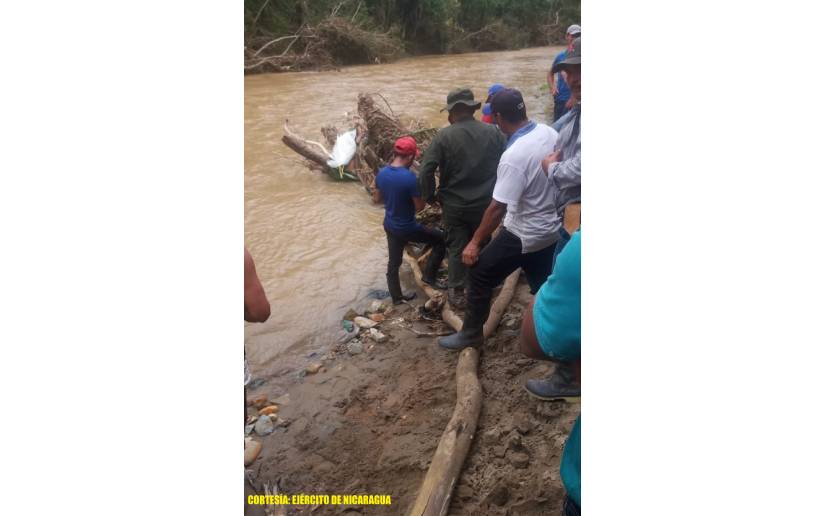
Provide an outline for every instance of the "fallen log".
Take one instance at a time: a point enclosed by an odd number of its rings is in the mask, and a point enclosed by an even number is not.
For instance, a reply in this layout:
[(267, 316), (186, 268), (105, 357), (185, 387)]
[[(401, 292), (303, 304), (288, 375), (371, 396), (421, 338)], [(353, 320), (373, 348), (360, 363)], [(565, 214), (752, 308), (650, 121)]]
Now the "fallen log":
[(512, 300), (519, 277), (520, 273), (519, 268), (507, 277), (498, 295), (495, 299), (491, 307), (489, 315), (483, 327), (483, 334), (485, 338), (488, 337), (494, 333), (504, 313)]
[[(483, 337), (488, 337), (494, 333), (513, 296), (520, 273), (519, 268), (507, 277), (498, 295), (492, 303), (489, 316), (483, 327)], [(403, 257), (405, 262), (411, 267), (415, 281), (430, 299), (440, 301), (445, 295), (423, 282), (423, 275), (419, 262), (406, 247)], [(463, 325), (463, 321), (450, 307), (449, 302), (445, 300), (442, 310), (442, 320), (456, 330), (460, 331)]]
[(430, 248), (419, 257), (417, 259), (418, 264), (422, 266), (429, 257), (432, 251), (432, 248)]
[(445, 515), (448, 510), (452, 492), (460, 473), (463, 462), (472, 442), (481, 408), (482, 390), (477, 375), (477, 368), (479, 357), (478, 351), (473, 348), (466, 348), (460, 353), (456, 370), (457, 397), (454, 412), (440, 440), (416, 500), (408, 515), (413, 516), (424, 516)]
[[(466, 348), (460, 353), (456, 371), (457, 397), (453, 415), (441, 438), (415, 502), (409, 513), (410, 516), (446, 515), (454, 487), (471, 444), (480, 412), (482, 391), (477, 375), (478, 351), (474, 348)], [(486, 338), (494, 332), (513, 297), (520, 273), (519, 268), (507, 277), (498, 295), (492, 304), (489, 315), (483, 329), (483, 334)], [(418, 260), (411, 254), (409, 249), (405, 249), (403, 258), (410, 266), (417, 284), (431, 299), (441, 300), (444, 295), (423, 282), (421, 269)], [(442, 310), (442, 320), (457, 331), (461, 330), (463, 322), (449, 306), (449, 302), (445, 301)]]
[(411, 253), (409, 249), (405, 249), (403, 257), (404, 261), (411, 267), (416, 282), (429, 298), (439, 302), (444, 301), (441, 313), (442, 320), (457, 331), (461, 329), (462, 321), (458, 316), (451, 308), (448, 301), (443, 300), (444, 294), (434, 289), (429, 285), (423, 282), (423, 276), (420, 265), (416, 259)]
[[(329, 152), (319, 143), (302, 138), (290, 130), (287, 119), (284, 124), (284, 134), (282, 138), (283, 143), (288, 147), (305, 158), (327, 169), (327, 162), (330, 158)], [(313, 145), (317, 146), (320, 149), (316, 149)]]
[(421, 332), (416, 330), (413, 328), (409, 328), (410, 331), (415, 334), (417, 338), (429, 337), (429, 338), (445, 336), (450, 335), (455, 332), (451, 331), (453, 330), (443, 331)]

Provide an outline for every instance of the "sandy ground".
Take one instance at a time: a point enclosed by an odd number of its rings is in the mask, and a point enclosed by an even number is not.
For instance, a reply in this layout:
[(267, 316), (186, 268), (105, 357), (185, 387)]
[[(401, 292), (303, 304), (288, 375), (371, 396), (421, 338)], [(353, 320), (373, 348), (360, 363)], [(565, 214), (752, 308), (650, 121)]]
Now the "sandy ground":
[[(285, 391), (264, 384), (249, 392), (249, 400), (262, 394), (280, 402), (279, 417), (289, 424), (264, 437), (252, 436), (264, 444), (259, 458), (247, 468), (246, 494), (263, 494), (263, 485), (277, 485), (284, 494), (390, 494), (392, 506), (289, 506), (285, 514), (400, 514), (406, 512), (414, 500), (441, 435), (451, 415), (455, 400), (455, 368), (458, 354), (440, 349), (432, 337), (419, 337), (408, 328), (408, 319), (415, 319), (415, 307), (423, 303), (423, 292), (412, 304), (395, 310), (379, 327), (391, 340), (381, 344), (365, 341), (364, 353), (351, 356), (342, 345), (332, 345), (321, 372), (297, 378)], [(580, 410), (579, 404), (537, 401), (523, 390), (525, 379), (545, 376), (554, 367), (549, 363), (526, 358), (518, 352), (518, 335), (522, 310), (530, 296), (523, 278), (496, 334), (485, 343), (478, 371), (485, 396), (476, 434), (453, 495), (449, 514), (560, 514), (564, 491), (558, 472), (564, 442)], [(245, 505), (247, 514), (265, 514), (263, 508)], [(428, 331), (428, 322), (417, 322), (412, 326), (420, 331)]]

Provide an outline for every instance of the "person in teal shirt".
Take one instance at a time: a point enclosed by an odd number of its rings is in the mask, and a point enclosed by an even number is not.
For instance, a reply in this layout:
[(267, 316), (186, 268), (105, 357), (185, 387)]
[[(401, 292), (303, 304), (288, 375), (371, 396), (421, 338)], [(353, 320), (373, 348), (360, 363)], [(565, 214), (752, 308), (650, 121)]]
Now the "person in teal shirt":
[[(565, 366), (575, 377), (576, 384), (580, 382), (581, 334), (581, 230), (575, 232), (558, 257), (553, 272), (537, 293), (533, 305), (526, 310), (523, 320), (521, 336), (521, 349), (524, 354), (532, 358), (554, 361)], [(581, 502), (581, 470), (580, 419), (579, 415), (566, 442), (560, 468), (562, 481), (567, 492), (564, 508), (564, 516), (580, 515)]]

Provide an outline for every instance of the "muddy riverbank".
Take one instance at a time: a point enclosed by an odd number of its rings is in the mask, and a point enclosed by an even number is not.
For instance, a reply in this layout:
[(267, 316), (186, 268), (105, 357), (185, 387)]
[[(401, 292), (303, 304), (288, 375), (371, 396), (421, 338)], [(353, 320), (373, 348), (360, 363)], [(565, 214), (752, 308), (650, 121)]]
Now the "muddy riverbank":
[[(364, 342), (363, 352), (351, 356), (343, 344), (316, 358), (323, 362), (323, 370), (297, 379), (286, 389), (267, 382), (250, 391), (250, 399), (263, 395), (279, 402), (281, 424), (270, 436), (253, 437), (264, 445), (260, 456), (248, 469), (247, 494), (262, 492), (264, 484), (278, 485), (283, 493), (332, 494), (390, 494), (393, 506), (290, 506), (287, 514), (401, 514), (412, 504), (455, 402), (455, 367), (458, 355), (438, 348), (433, 337), (418, 337), (407, 325), (424, 296), (419, 290), (419, 298), (392, 313), (377, 327), (391, 338), (385, 343)], [(518, 334), (522, 311), (530, 296), (523, 278), (496, 334), (486, 342), (478, 370), (484, 393), (478, 429), (454, 493), (450, 514), (558, 514), (565, 493), (559, 478), (559, 463), (565, 439), (579, 411), (579, 404), (538, 402), (523, 390), (524, 380), (549, 373), (552, 365), (523, 357), (518, 351)], [(265, 514), (260, 507), (247, 507), (247, 514)], [(406, 283), (413, 284), (406, 264), (403, 268)]]

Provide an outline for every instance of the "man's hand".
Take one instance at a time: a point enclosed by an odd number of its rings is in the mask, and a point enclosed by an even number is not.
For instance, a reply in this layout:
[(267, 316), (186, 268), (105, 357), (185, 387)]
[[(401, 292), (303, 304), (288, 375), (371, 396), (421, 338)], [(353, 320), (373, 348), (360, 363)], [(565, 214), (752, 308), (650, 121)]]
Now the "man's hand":
[(467, 266), (471, 266), (475, 265), (478, 260), (479, 250), (480, 252), (479, 246), (471, 240), (464, 249), (462, 253), (462, 260), (463, 264)]
[(552, 163), (559, 162), (561, 155), (561, 149), (552, 153), (545, 157), (542, 161), (542, 168), (546, 176), (548, 174), (549, 167)]
[(556, 97), (559, 93), (558, 87), (554, 85), (553, 85), (551, 89), (551, 95), (554, 97)]
[(571, 94), (571, 96), (566, 103), (565, 106), (568, 109), (572, 109), (576, 102), (576, 99)]

